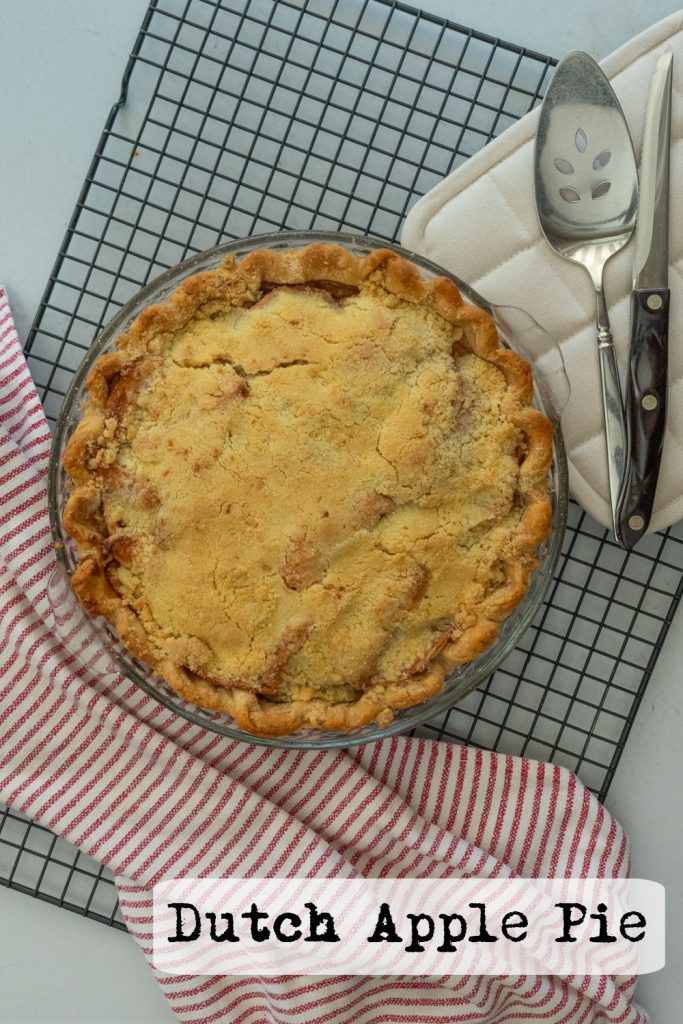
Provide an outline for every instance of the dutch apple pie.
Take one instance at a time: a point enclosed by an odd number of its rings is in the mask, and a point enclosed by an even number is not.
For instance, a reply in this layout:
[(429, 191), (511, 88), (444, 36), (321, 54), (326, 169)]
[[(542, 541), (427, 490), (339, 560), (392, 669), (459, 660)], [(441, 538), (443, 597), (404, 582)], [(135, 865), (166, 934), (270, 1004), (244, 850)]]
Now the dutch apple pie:
[(87, 380), (88, 397), (63, 459), (73, 483), (63, 525), (77, 544), (80, 562), (71, 583), (87, 611), (111, 620), (122, 643), (188, 702), (228, 714), (251, 734), (271, 736), (308, 728), (347, 730), (372, 722), (389, 723), (395, 710), (423, 702), (441, 690), (448, 670), (474, 659), (497, 637), (500, 624), (524, 596), (552, 515), (548, 491), (552, 428), (546, 417), (532, 406), (532, 371), (523, 359), (500, 345), (493, 322), (484, 312), (463, 302), (455, 285), (444, 277), (426, 281), (409, 261), (385, 249), (361, 257), (336, 244), (313, 244), (297, 250), (259, 249), (186, 279), (164, 303), (147, 307), (118, 339), (115, 351), (98, 357)]

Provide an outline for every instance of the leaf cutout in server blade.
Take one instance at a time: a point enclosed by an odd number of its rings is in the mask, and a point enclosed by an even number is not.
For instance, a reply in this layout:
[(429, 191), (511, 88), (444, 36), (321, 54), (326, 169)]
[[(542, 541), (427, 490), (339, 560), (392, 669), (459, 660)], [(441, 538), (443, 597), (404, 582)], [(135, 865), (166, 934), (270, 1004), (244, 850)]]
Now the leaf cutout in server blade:
[(557, 158), (553, 161), (557, 170), (564, 174), (574, 174), (574, 168), (572, 164), (568, 161), (561, 158)]
[(559, 189), (559, 192), (563, 199), (569, 202), (578, 202), (581, 198), (580, 194), (576, 189), (569, 187), (564, 187)]
[(607, 150), (603, 150), (593, 161), (593, 169), (598, 170), (606, 166), (611, 158), (611, 152)]
[(587, 136), (583, 129), (579, 128), (576, 130), (575, 141), (576, 148), (579, 153), (583, 153), (587, 150), (588, 141)]
[(603, 196), (610, 190), (611, 186), (611, 181), (607, 180), (603, 180), (594, 187), (592, 191), (592, 198), (595, 199), (601, 198)]

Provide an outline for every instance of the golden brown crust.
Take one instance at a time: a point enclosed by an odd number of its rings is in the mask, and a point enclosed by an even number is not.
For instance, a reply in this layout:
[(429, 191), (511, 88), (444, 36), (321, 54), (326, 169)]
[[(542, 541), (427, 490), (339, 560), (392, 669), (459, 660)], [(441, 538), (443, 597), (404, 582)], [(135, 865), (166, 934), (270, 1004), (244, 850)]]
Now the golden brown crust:
[[(96, 360), (88, 380), (89, 397), (63, 460), (75, 486), (64, 513), (64, 527), (78, 545), (81, 563), (71, 582), (86, 610), (112, 620), (122, 642), (188, 701), (228, 714), (254, 735), (279, 735), (308, 727), (343, 731), (390, 719), (392, 710), (422, 702), (441, 689), (445, 671), (474, 659), (496, 639), (500, 623), (523, 598), (551, 517), (548, 484), (553, 426), (531, 403), (532, 374), (524, 359), (500, 346), (493, 321), (482, 311), (464, 303), (450, 279), (424, 280), (412, 264), (385, 249), (361, 258), (336, 245), (315, 244), (291, 251), (255, 250), (238, 262), (229, 257), (217, 269), (189, 277), (164, 303), (146, 308), (117, 342), (117, 350)], [(315, 362), (339, 340), (324, 333), (345, 316), (358, 372), (369, 366), (368, 387), (385, 386), (384, 405), (367, 406), (367, 417), (378, 421), (371, 471), (364, 475), (363, 449), (355, 453), (359, 487), (330, 511), (330, 480), (303, 473), (297, 486), (321, 490), (314, 522), (310, 507), (276, 539), (261, 527), (259, 509), (284, 499), (265, 476), (244, 479), (244, 491), (237, 489), (238, 474), (281, 450), (249, 447), (266, 410), (276, 408), (278, 429), (294, 429), (295, 448), (337, 437), (331, 454), (368, 440), (338, 364)], [(253, 657), (232, 597), (248, 585), (258, 567), (270, 582), (260, 595), (269, 608), (265, 645)], [(236, 537), (251, 538), (261, 560), (245, 572), (238, 550), (214, 559), (213, 604), (202, 603), (208, 555), (186, 565), (215, 536), (220, 512)], [(168, 413), (184, 387), (195, 388), (187, 414), (195, 433), (179, 431)], [(160, 597), (170, 579), (177, 603), (195, 607), (196, 629), (190, 631)], [(257, 358), (246, 347), (239, 361), (225, 350), (225, 336), (238, 340), (242, 329), (262, 346)], [(333, 380), (325, 396), (338, 404), (340, 419), (315, 396), (321, 378)], [(295, 401), (289, 384), (272, 384), (288, 366), (298, 374)], [(458, 476), (457, 453), (471, 443), (469, 430), (477, 441)], [(224, 439), (239, 436), (239, 452), (216, 443), (218, 422)], [(354, 610), (348, 589), (358, 601), (369, 590), (372, 605)], [(447, 585), (469, 596), (469, 605), (443, 594)], [(179, 505), (167, 474), (185, 489)], [(199, 532), (204, 517), (213, 524), (208, 539)], [(385, 383), (394, 371), (399, 401)], [(282, 462), (274, 461), (270, 473), (286, 477)], [(329, 678), (315, 678), (320, 665), (330, 665)], [(323, 332), (323, 342), (310, 340), (314, 326)], [(179, 520), (193, 536), (179, 538)], [(375, 316), (364, 334), (362, 315)], [(442, 560), (454, 579), (439, 575)], [(316, 650), (319, 635), (331, 654)]]

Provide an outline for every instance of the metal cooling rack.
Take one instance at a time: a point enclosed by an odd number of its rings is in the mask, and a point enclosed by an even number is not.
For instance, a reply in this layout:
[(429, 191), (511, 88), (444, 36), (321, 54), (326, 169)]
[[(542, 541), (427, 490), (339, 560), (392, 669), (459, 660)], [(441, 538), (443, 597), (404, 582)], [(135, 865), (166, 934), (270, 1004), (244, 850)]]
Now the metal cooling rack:
[[(141, 285), (188, 255), (228, 239), (276, 229), (342, 229), (396, 239), (410, 203), (538, 102), (553, 71), (548, 58), (385, 0), (153, 0), (124, 75), (121, 97), (108, 118), (27, 343), (28, 360), (49, 417), (54, 418), (76, 367), (103, 324)], [(557, 580), (534, 626), (490, 681), (441, 719), (419, 730), (424, 734), (554, 761), (573, 769), (601, 797), (605, 796), (683, 587), (683, 530), (647, 537), (631, 555), (614, 546), (602, 528), (573, 506)], [(109, 872), (46, 830), (9, 811), (0, 812), (0, 882), (122, 928)]]

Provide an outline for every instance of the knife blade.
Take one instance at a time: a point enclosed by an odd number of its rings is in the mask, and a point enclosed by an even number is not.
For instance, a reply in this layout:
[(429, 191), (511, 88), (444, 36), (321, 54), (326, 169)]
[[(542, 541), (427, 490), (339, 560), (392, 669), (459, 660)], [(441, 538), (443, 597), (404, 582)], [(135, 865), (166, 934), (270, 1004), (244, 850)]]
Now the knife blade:
[(669, 170), (673, 52), (669, 49), (658, 60), (648, 93), (641, 161), (639, 202), (633, 270), (633, 289), (631, 297), (630, 343), (625, 404), (627, 453), (617, 506), (618, 540), (629, 549), (644, 535), (651, 518), (660, 466), (666, 423), (669, 307), (668, 266)]

